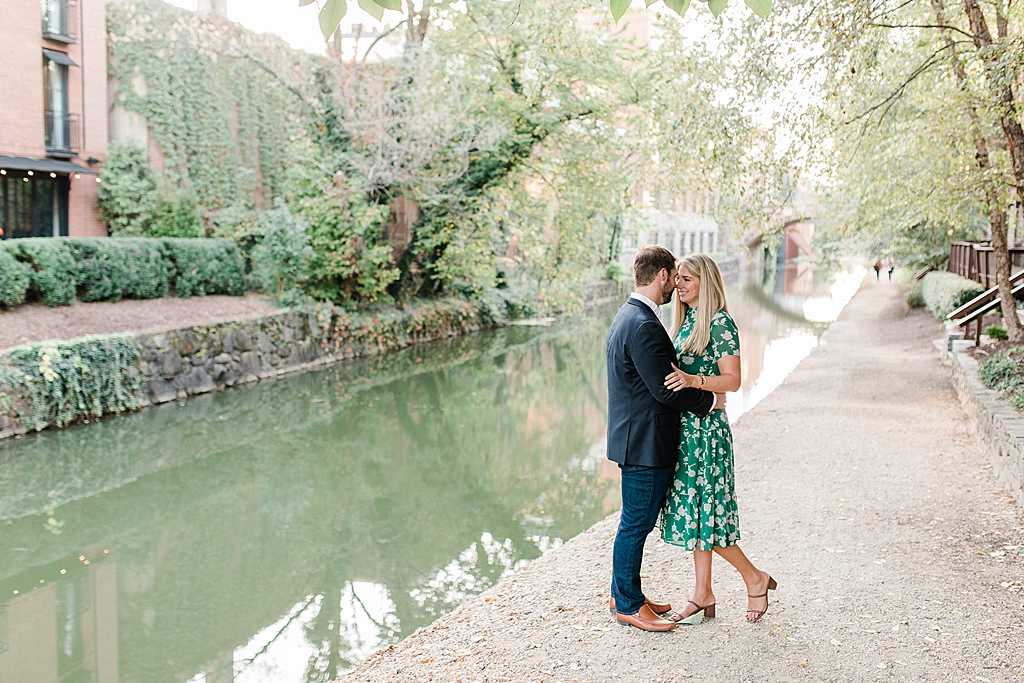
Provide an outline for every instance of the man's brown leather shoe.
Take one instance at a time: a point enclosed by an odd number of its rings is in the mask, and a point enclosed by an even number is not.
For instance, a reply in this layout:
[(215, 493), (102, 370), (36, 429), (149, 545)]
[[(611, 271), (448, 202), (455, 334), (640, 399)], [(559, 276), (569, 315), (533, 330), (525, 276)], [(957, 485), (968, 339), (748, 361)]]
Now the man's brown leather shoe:
[(658, 617), (645, 603), (635, 615), (625, 615), (620, 613), (616, 613), (616, 618), (620, 624), (628, 624), (643, 630), (653, 632), (664, 632), (672, 630), (677, 623)]
[[(654, 613), (659, 614), (671, 611), (671, 603), (662, 603), (649, 599), (645, 599), (645, 603)], [(615, 600), (612, 596), (609, 601), (609, 608), (611, 612), (615, 612)]]

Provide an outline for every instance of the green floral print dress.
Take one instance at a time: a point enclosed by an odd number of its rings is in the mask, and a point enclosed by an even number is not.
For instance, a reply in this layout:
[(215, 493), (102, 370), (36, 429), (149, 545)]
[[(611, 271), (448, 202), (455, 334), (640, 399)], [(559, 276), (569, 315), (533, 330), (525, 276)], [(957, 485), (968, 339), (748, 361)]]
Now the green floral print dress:
[[(682, 413), (680, 441), (675, 477), (668, 493), (662, 515), (662, 537), (665, 542), (684, 547), (689, 551), (696, 549), (703, 551), (735, 545), (740, 539), (738, 511), (735, 496), (733, 439), (725, 410), (714, 410), (704, 419), (690, 413)], [(718, 361), (726, 356), (739, 356), (739, 339), (737, 327), (728, 312), (720, 311), (712, 318), (709, 343), (702, 356), (682, 355), (681, 348), (693, 329), (696, 309), (690, 308), (680, 329), (672, 340), (678, 357), (677, 366), (685, 373), (708, 376), (719, 376)]]

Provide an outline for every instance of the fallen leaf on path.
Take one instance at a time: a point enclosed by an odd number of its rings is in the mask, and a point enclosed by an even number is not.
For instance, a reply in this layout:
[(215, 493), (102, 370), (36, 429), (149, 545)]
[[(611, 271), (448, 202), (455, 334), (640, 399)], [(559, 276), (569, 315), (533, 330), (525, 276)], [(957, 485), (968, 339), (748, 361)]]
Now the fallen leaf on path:
[(809, 666), (809, 660), (807, 659), (803, 659), (795, 662), (793, 663), (797, 666), (801, 667), (805, 667)]
[(428, 658), (423, 658), (419, 660), (419, 662), (425, 664), (430, 663), (434, 661), (434, 657), (426, 657)]
[(838, 647), (842, 646), (842, 643), (836, 639), (831, 639), (830, 644), (834, 646)]
[(685, 670), (680, 670), (679, 672), (679, 676), (683, 678), (690, 678), (694, 675), (690, 672)]

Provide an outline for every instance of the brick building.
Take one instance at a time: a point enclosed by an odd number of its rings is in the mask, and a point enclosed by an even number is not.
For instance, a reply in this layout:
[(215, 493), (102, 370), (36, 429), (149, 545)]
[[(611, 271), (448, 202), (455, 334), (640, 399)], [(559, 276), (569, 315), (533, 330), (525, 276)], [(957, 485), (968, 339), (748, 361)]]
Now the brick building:
[(107, 232), (94, 207), (99, 172), (107, 146), (107, 114), (105, 0), (15, 0), (3, 3), (4, 15), (0, 23), (0, 232), (1, 239), (35, 236), (105, 236)]

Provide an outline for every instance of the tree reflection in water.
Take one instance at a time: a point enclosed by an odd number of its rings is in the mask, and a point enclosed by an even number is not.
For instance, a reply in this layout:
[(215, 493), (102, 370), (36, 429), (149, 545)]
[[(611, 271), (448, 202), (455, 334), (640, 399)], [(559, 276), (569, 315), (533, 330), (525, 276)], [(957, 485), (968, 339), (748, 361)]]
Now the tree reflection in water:
[[(64, 430), (0, 444), (0, 548), (0, 631), (7, 633), (0, 649), (0, 672), (26, 671), (27, 681), (43, 680), (34, 672), (56, 670), (57, 633), (39, 624), (63, 623), (62, 643), (76, 642), (58, 668), (95, 683), (118, 680), (136, 683), (325, 681), (435, 619), (529, 561), (574, 536), (618, 506), (617, 470), (604, 459), (605, 399), (604, 341), (613, 310), (543, 328), (509, 328), (337, 366)], [(742, 294), (732, 297), (744, 342), (744, 373), (755, 378), (766, 343), (799, 329), (818, 331), (813, 325)]]

